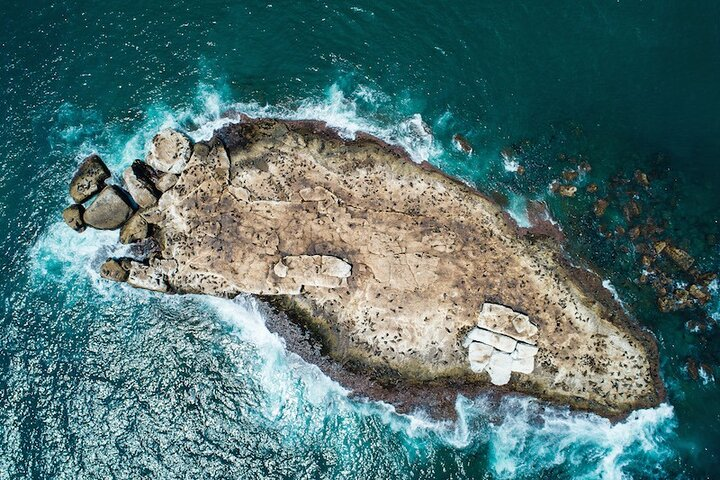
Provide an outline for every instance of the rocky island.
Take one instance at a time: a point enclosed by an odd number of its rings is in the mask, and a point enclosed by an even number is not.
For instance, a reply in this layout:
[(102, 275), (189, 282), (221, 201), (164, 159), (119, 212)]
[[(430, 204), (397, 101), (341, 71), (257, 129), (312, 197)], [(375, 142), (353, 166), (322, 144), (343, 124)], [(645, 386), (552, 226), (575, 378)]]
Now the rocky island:
[(357, 394), (390, 402), (403, 412), (419, 408), (442, 415), (452, 410), (457, 394), (474, 395), (482, 391), (527, 393), (548, 401), (618, 419), (635, 409), (657, 405), (664, 397), (654, 337), (631, 320), (594, 273), (571, 263), (548, 228), (522, 229), (492, 200), (427, 164), (415, 164), (403, 150), (364, 133), (348, 141), (321, 122), (241, 118), (215, 132), (211, 140), (195, 143), (178, 131), (164, 130), (154, 137), (145, 161), (137, 161), (122, 174), (124, 187), (105, 184), (112, 175), (97, 155), (86, 158), (71, 183), (70, 193), (75, 202), (62, 213), (74, 230), (120, 228), (120, 242), (141, 244), (139, 257), (110, 259), (101, 268), (102, 277), (163, 293), (199, 293), (219, 296), (256, 295), (295, 327), (281, 328), (289, 347)]

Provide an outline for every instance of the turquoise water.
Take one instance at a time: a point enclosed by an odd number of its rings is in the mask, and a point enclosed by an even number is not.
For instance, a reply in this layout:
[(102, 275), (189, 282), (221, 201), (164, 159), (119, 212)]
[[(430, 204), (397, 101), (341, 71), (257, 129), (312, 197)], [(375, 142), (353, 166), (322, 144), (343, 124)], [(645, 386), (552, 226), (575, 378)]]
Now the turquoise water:
[[(647, 288), (635, 282), (641, 271), (632, 253), (623, 253), (623, 241), (602, 239), (586, 196), (564, 201), (548, 193), (548, 185), (565, 167), (557, 154), (581, 155), (594, 166), (583, 182), (597, 181), (606, 190), (613, 175), (629, 176), (639, 167), (652, 175), (652, 196), (642, 208), (667, 224), (667, 235), (695, 255), (704, 269), (720, 269), (717, 186), (720, 182), (720, 4), (711, 1), (479, 2), (475, 5), (419, 5), (414, 2), (270, 2), (227, 5), (222, 2), (2, 2), (0, 105), (6, 117), (0, 126), (0, 279), (0, 478), (703, 478), (716, 476), (720, 427), (717, 384), (712, 374), (692, 381), (685, 367), (687, 357), (720, 369), (718, 291), (706, 311), (659, 314)], [(346, 391), (284, 349), (282, 341), (268, 331), (254, 301), (159, 296), (100, 281), (97, 265), (116, 249), (116, 234), (89, 231), (77, 236), (60, 222), (59, 212), (68, 203), (67, 183), (82, 156), (97, 150), (115, 172), (130, 164), (158, 128), (169, 124), (188, 130), (196, 138), (207, 138), (229, 108), (255, 115), (324, 119), (349, 136), (362, 129), (404, 146), (417, 161), (426, 159), (486, 192), (504, 194), (513, 213), (522, 223), (526, 199), (544, 199), (568, 237), (568, 252), (595, 265), (637, 319), (658, 336), (668, 402), (614, 425), (599, 417), (548, 406), (528, 398), (511, 396), (495, 406), (487, 398), (457, 399), (458, 421), (436, 423), (421, 414), (400, 417), (387, 405), (349, 400)], [(526, 138), (522, 178), (507, 170), (499, 150)], [(458, 151), (450, 138), (460, 131), (476, 148), (470, 157)], [(706, 321), (702, 331), (688, 328), (687, 321)]]

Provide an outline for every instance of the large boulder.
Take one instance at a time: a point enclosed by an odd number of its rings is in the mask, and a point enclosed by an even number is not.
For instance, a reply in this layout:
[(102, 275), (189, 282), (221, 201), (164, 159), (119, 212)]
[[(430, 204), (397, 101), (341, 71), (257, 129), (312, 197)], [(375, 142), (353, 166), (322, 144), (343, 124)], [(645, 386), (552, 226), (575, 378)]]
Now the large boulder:
[(74, 230), (78, 232), (82, 232), (87, 228), (83, 219), (84, 207), (80, 204), (72, 204), (63, 210), (62, 216), (65, 223), (69, 226)]
[(88, 157), (82, 162), (70, 183), (70, 194), (74, 201), (78, 203), (83, 203), (101, 191), (104, 186), (106, 180), (111, 177), (111, 172), (99, 156), (95, 154)]
[(127, 282), (129, 275), (129, 271), (121, 260), (113, 259), (108, 259), (100, 266), (100, 274), (102, 278), (118, 282)]
[(135, 211), (128, 194), (117, 186), (111, 185), (105, 187), (86, 210), (83, 217), (86, 224), (94, 228), (104, 230), (112, 230), (121, 227), (131, 216)]
[(128, 191), (138, 205), (142, 208), (150, 207), (156, 204), (160, 195), (155, 186), (155, 181), (158, 177), (153, 168), (136, 159), (133, 164), (124, 171), (123, 178)]
[(165, 129), (159, 133), (153, 138), (150, 150), (146, 158), (146, 163), (158, 171), (166, 173), (179, 174), (183, 171), (192, 153), (192, 144), (189, 138), (177, 131), (170, 129)]
[(119, 238), (121, 243), (126, 244), (139, 242), (145, 239), (149, 236), (149, 224), (139, 212), (134, 213), (122, 227), (120, 231)]
[(155, 182), (155, 186), (157, 190), (161, 193), (165, 192), (174, 186), (177, 182), (178, 176), (174, 174), (167, 173), (160, 176)]

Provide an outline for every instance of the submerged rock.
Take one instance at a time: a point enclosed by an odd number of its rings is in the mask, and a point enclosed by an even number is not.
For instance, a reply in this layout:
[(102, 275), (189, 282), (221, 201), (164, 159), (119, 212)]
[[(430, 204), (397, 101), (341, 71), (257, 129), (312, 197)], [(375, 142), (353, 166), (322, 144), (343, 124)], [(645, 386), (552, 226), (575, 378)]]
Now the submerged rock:
[(113, 185), (105, 187), (86, 210), (83, 218), (86, 224), (94, 228), (104, 230), (113, 230), (121, 227), (130, 217), (135, 212), (127, 193), (118, 187)]
[(455, 134), (453, 137), (453, 141), (459, 149), (468, 154), (471, 154), (473, 151), (473, 147), (465, 137), (459, 134)]
[(95, 195), (103, 189), (105, 182), (111, 175), (110, 171), (102, 160), (98, 155), (94, 154), (87, 157), (81, 164), (71, 181), (69, 191), (71, 196), (76, 203), (83, 203)]
[(83, 221), (84, 207), (80, 204), (74, 204), (65, 208), (62, 213), (63, 219), (67, 225), (77, 232), (83, 232), (86, 228), (85, 222)]

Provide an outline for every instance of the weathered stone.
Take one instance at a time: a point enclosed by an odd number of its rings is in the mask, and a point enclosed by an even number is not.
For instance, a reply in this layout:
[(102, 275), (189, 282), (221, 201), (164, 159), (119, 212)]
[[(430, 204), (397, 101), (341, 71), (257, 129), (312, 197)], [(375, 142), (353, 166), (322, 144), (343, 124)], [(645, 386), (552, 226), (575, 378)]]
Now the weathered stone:
[(134, 287), (159, 292), (168, 292), (169, 288), (166, 280), (162, 273), (158, 269), (138, 262), (132, 262), (127, 282), (130, 285)]
[(467, 139), (463, 136), (459, 134), (455, 134), (453, 137), (453, 141), (459, 149), (468, 154), (470, 154), (473, 152), (473, 148)]
[(521, 359), (526, 358), (533, 357), (537, 354), (538, 350), (539, 350), (537, 346), (526, 344), (527, 343), (518, 342), (516, 349), (512, 353), (512, 359)]
[(561, 185), (558, 187), (558, 191), (561, 196), (568, 197), (574, 197), (574, 196), (577, 191), (577, 187), (573, 185)]
[(512, 352), (515, 348), (517, 344), (516, 340), (511, 337), (478, 328), (474, 328), (468, 336), (468, 339), (473, 342), (480, 342), (491, 346), (501, 351), (508, 352)]
[(700, 285), (706, 287), (713, 281), (717, 278), (717, 274), (713, 272), (708, 272), (701, 274), (696, 278), (696, 282)]
[(126, 244), (135, 243), (146, 239), (149, 235), (149, 224), (139, 212), (136, 212), (130, 217), (120, 230), (119, 238), (121, 243)]
[(123, 177), (127, 190), (137, 204), (142, 208), (147, 208), (156, 204), (160, 193), (155, 190), (154, 180), (157, 176), (151, 167), (144, 163), (137, 160), (124, 171)]
[(491, 383), (498, 386), (507, 384), (511, 377), (513, 361), (510, 354), (498, 351), (494, 351), (487, 365), (486, 369), (490, 376)]
[(699, 301), (703, 305), (707, 303), (711, 300), (711, 296), (706, 288), (694, 284), (689, 287), (688, 291), (690, 295)]
[(685, 251), (679, 248), (669, 244), (662, 251), (664, 255), (665, 255), (684, 271), (689, 271), (695, 262), (694, 258)]
[(493, 346), (477, 342), (473, 342), (469, 345), (468, 352), (468, 360), (470, 361), (471, 369), (477, 373), (483, 370), (487, 365), (494, 350)]
[(123, 266), (122, 262), (116, 259), (108, 259), (100, 266), (100, 276), (105, 279), (111, 280), (117, 282), (126, 282), (128, 278), (129, 274), (128, 270)]
[(579, 167), (580, 171), (585, 172), (590, 172), (592, 169), (591, 165), (586, 161), (582, 161), (579, 165)]
[(158, 171), (167, 173), (178, 174), (183, 171), (192, 153), (192, 145), (190, 139), (181, 133), (171, 129), (165, 129), (156, 135), (152, 141), (150, 150), (146, 158), (146, 163)]
[(599, 217), (603, 216), (606, 210), (609, 205), (608, 201), (604, 199), (598, 199), (594, 204), (593, 208), (595, 215)]
[(70, 195), (76, 203), (83, 203), (95, 195), (103, 189), (105, 182), (111, 175), (110, 171), (102, 160), (98, 155), (94, 154), (89, 156), (82, 162), (70, 183)]
[(170, 189), (177, 183), (178, 177), (176, 174), (166, 173), (159, 176), (155, 182), (155, 187), (159, 192), (163, 193)]
[(654, 250), (657, 255), (661, 254), (667, 246), (667, 242), (663, 241), (657, 241), (653, 246)]
[(64, 209), (62, 213), (63, 219), (67, 225), (77, 232), (82, 232), (87, 228), (83, 220), (84, 208), (81, 204), (72, 204)]
[(529, 356), (525, 357), (517, 357), (519, 358), (512, 357), (512, 362), (510, 367), (512, 371), (525, 374), (530, 374), (534, 371), (535, 361), (534, 356)]
[(598, 185), (595, 183), (591, 183), (587, 185), (586, 190), (587, 193), (596, 193), (598, 190)]
[(345, 279), (350, 276), (352, 270), (352, 266), (346, 262), (336, 257), (324, 255), (301, 255), (297, 256), (284, 256), (281, 261), (273, 267), (273, 271), (277, 276), (295, 284), (291, 289), (293, 291), (300, 286), (312, 286), (330, 288), (336, 288), (342, 285)]
[(91, 204), (86, 210), (83, 217), (86, 224), (94, 228), (104, 230), (112, 230), (121, 227), (130, 217), (133, 213), (134, 209), (126, 192), (116, 186), (111, 185), (104, 188)]

